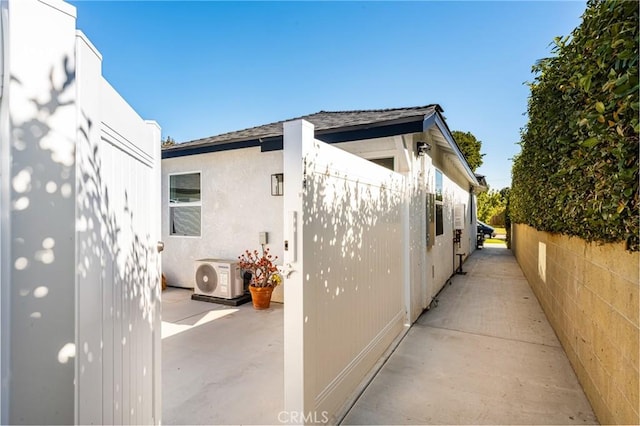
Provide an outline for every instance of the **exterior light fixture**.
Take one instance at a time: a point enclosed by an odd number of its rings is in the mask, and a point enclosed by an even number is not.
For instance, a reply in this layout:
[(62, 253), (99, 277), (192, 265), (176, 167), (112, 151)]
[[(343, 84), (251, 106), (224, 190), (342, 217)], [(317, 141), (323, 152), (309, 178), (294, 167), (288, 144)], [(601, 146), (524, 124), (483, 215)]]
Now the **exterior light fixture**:
[(422, 141), (418, 141), (417, 144), (417, 152), (418, 156), (423, 156), (427, 154), (431, 149), (431, 145), (429, 143)]
[(284, 193), (284, 177), (283, 173), (278, 173), (280, 174), (272, 174), (271, 177), (271, 195), (274, 196), (282, 196)]

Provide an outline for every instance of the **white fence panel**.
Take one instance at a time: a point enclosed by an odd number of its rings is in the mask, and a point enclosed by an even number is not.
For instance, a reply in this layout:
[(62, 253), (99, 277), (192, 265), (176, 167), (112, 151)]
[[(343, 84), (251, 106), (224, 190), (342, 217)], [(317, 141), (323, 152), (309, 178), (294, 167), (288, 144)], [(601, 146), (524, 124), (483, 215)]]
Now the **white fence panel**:
[(74, 423), (74, 342), (75, 240), (75, 160), (73, 155), (76, 126), (73, 94), (76, 89), (73, 72), (75, 31), (73, 8), (61, 2), (39, 2), (31, 0), (4, 1), (0, 2), (1, 18), (3, 22), (1, 35), (2, 75), (0, 114), (1, 181), (2, 213), (0, 217), (2, 246), (0, 300), (2, 316), (0, 320), (1, 410), (0, 424), (59, 424)]
[(361, 382), (395, 338), (402, 332), (406, 317), (403, 292), (406, 263), (402, 259), (406, 208), (403, 176), (313, 138), (313, 126), (306, 122), (298, 121), (285, 124), (285, 229), (289, 248), (285, 253), (285, 262), (294, 270), (285, 285), (285, 407), (290, 419), (307, 422), (321, 421), (325, 418), (334, 421)]
[[(78, 335), (79, 352), (78, 419), (80, 423), (150, 424), (159, 422), (159, 381), (154, 375), (158, 372), (160, 334), (159, 323), (160, 307), (159, 264), (156, 246), (159, 235), (159, 144), (151, 143), (160, 136), (156, 125), (142, 121), (102, 77), (93, 83), (100, 103), (99, 121), (82, 123), (90, 136), (88, 140), (79, 139), (80, 169), (83, 179), (79, 196), (79, 221), (84, 231), (79, 234), (79, 247), (91, 247), (90, 255), (79, 259), (78, 292), (79, 296)], [(99, 126), (98, 132), (91, 129), (92, 125)]]
[(159, 235), (160, 128), (154, 122), (144, 122), (101, 76), (101, 55), (75, 27), (75, 8), (59, 0), (4, 0), (0, 3), (2, 15), (2, 58), (3, 84), (0, 108), (1, 185), (1, 232), (2, 252), (0, 296), (1, 424), (100, 424), (123, 423), (145, 424), (160, 423), (160, 266), (156, 246)]

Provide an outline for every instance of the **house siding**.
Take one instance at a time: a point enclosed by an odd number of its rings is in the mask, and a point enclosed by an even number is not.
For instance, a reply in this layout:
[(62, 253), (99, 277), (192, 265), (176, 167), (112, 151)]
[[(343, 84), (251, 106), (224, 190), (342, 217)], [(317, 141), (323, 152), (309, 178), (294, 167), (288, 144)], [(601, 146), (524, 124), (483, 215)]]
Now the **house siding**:
[[(283, 172), (283, 151), (262, 152), (258, 146), (233, 150), (163, 159), (162, 168), (163, 199), (162, 230), (165, 249), (163, 256), (163, 270), (170, 286), (194, 288), (194, 261), (201, 258), (217, 258), (234, 259), (246, 249), (259, 248), (258, 233), (268, 231), (270, 251), (279, 257), (278, 264), (282, 264), (283, 244), (283, 197), (270, 195), (270, 174)], [(339, 148), (367, 159), (394, 157), (395, 170), (407, 178), (406, 196), (408, 205), (410, 234), (408, 251), (402, 255), (408, 256), (410, 290), (406, 300), (409, 321), (414, 322), (452, 275), (459, 264), (455, 252), (464, 253), (466, 259), (475, 248), (476, 226), (469, 223), (470, 198), (468, 177), (456, 166), (452, 156), (441, 149), (428, 133), (421, 133), (334, 144)], [(182, 237), (169, 234), (169, 218), (168, 196), (169, 174), (187, 172), (201, 172), (202, 230), (200, 237)], [(444, 191), (443, 234), (436, 237), (433, 247), (427, 249), (425, 216), (426, 194), (435, 192), (435, 168), (442, 170)], [(453, 209), (455, 204), (465, 204), (466, 218), (461, 247), (454, 252)], [(432, 147), (430, 154), (419, 158), (415, 153), (416, 141), (428, 141)], [(284, 291), (281, 285), (274, 293), (272, 300), (283, 302)], [(398, 147), (407, 147), (405, 152)]]
[[(282, 259), (283, 247), (283, 197), (271, 195), (270, 175), (283, 172), (282, 151), (262, 152), (256, 147), (166, 159), (162, 160), (162, 237), (165, 244), (163, 255), (163, 271), (170, 286), (194, 288), (195, 259), (207, 258), (235, 259), (247, 249), (260, 249), (259, 232), (268, 232), (270, 252)], [(197, 237), (186, 237), (170, 235), (169, 214), (169, 177), (172, 173), (201, 172), (201, 235)], [(283, 289), (279, 288), (274, 292), (273, 301), (282, 301)]]
[[(457, 253), (463, 253), (465, 260), (475, 249), (474, 243), (476, 234), (475, 225), (469, 224), (469, 183), (461, 172), (456, 168), (447, 154), (435, 146), (432, 155), (433, 167), (427, 170), (427, 180), (428, 192), (435, 193), (435, 169), (440, 170), (443, 174), (443, 234), (435, 237), (434, 245), (427, 252), (427, 274), (429, 283), (427, 293), (428, 304), (435, 297), (455, 271), (459, 264)], [(461, 243), (459, 248), (453, 241), (454, 236), (453, 221), (454, 208), (455, 204), (465, 204), (465, 229), (463, 230)]]

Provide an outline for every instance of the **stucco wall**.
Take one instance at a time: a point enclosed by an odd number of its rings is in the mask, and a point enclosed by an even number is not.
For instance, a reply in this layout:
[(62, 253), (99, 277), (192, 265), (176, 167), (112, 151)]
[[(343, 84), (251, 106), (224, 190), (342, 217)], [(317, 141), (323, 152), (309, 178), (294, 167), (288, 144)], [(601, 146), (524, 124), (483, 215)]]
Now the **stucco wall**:
[(426, 190), (424, 182), (424, 174), (420, 171), (425, 169), (428, 163), (426, 157), (421, 157), (413, 161), (413, 173), (409, 174), (406, 180), (410, 186), (408, 190), (409, 214), (409, 234), (407, 238), (410, 264), (409, 271), (410, 288), (409, 293), (409, 320), (412, 324), (428, 305), (430, 301), (427, 295), (427, 275), (426, 271), (427, 263), (427, 249), (426, 240), (427, 226), (425, 214), (426, 210)]
[(526, 225), (514, 224), (512, 228), (512, 247), (522, 269), (562, 344), (601, 424), (640, 424), (638, 411), (639, 391), (639, 281), (640, 259), (639, 254), (626, 251), (623, 244), (610, 244), (604, 245), (590, 244), (580, 239), (540, 232)]
[[(258, 232), (268, 231), (271, 251), (282, 259), (283, 249), (283, 212), (282, 197), (270, 196), (270, 175), (283, 171), (282, 151), (261, 153), (259, 147), (166, 159), (162, 163), (162, 216), (162, 229), (165, 248), (163, 255), (163, 269), (169, 285), (193, 288), (194, 260), (207, 257), (234, 259), (247, 248), (258, 248)], [(467, 178), (455, 165), (450, 154), (445, 154), (427, 132), (417, 134), (336, 144), (335, 146), (364, 158), (395, 157), (396, 171), (407, 177), (408, 187), (411, 241), (405, 255), (409, 257), (410, 267), (410, 320), (414, 321), (456, 270), (459, 258), (454, 254), (453, 233), (453, 208), (455, 204), (464, 204), (466, 208), (465, 229), (462, 236), (462, 244), (455, 252), (465, 253), (465, 259), (475, 248), (475, 226), (470, 225), (470, 206)], [(202, 237), (169, 236), (168, 185), (170, 173), (202, 172)], [(444, 234), (437, 237), (433, 247), (427, 251), (424, 223), (425, 197), (427, 192), (435, 192), (435, 167), (443, 173), (444, 201)], [(414, 144), (419, 140), (428, 140), (432, 147), (428, 156), (416, 157)], [(272, 300), (283, 301), (283, 290), (281, 286), (274, 293)], [(406, 147), (406, 153), (398, 147)]]
[[(475, 200), (471, 206), (468, 179), (453, 162), (452, 155), (445, 152), (432, 137), (430, 133), (422, 132), (400, 138), (388, 137), (375, 140), (369, 140), (364, 143), (341, 143), (336, 146), (365, 158), (378, 158), (386, 156), (393, 156), (396, 164), (395, 171), (406, 176), (408, 184), (410, 235), (408, 251), (410, 266), (410, 291), (409, 302), (411, 322), (415, 321), (458, 267), (458, 257), (453, 253), (465, 253), (464, 260), (475, 248), (476, 233), (475, 224)], [(426, 242), (425, 203), (426, 193), (435, 193), (435, 172), (436, 168), (443, 173), (443, 225), (444, 233), (436, 237), (433, 247), (428, 249)], [(455, 204), (465, 204), (465, 227), (460, 248), (456, 246), (454, 252), (453, 209)], [(419, 157), (415, 152), (415, 144), (419, 141), (427, 141), (431, 147), (428, 155)], [(407, 158), (402, 158), (403, 154), (396, 148), (402, 144), (408, 149)], [(474, 225), (469, 224), (472, 217)]]
[[(162, 160), (162, 237), (165, 244), (163, 255), (163, 269), (169, 285), (194, 288), (194, 261), (203, 258), (236, 259), (245, 249), (259, 249), (259, 232), (268, 232), (271, 252), (279, 257), (277, 264), (282, 264), (283, 246), (283, 196), (271, 196), (270, 174), (283, 173), (282, 151), (262, 152), (256, 147), (166, 159)], [(202, 229), (200, 237), (169, 236), (168, 186), (170, 173), (201, 172)], [(272, 300), (281, 302), (283, 298), (282, 285), (273, 292)]]
[[(434, 245), (427, 252), (428, 301), (431, 301), (444, 285), (458, 267), (459, 260), (455, 253), (465, 253), (464, 260), (475, 248), (475, 244), (470, 244), (471, 238), (475, 239), (475, 229), (469, 222), (469, 199), (468, 184), (464, 178), (454, 167), (447, 155), (442, 154), (436, 147), (433, 156), (433, 168), (427, 169), (428, 192), (435, 192), (435, 167), (443, 173), (443, 234), (436, 236)], [(461, 247), (453, 243), (454, 234), (453, 225), (453, 210), (455, 204), (465, 204), (465, 228), (462, 234)]]

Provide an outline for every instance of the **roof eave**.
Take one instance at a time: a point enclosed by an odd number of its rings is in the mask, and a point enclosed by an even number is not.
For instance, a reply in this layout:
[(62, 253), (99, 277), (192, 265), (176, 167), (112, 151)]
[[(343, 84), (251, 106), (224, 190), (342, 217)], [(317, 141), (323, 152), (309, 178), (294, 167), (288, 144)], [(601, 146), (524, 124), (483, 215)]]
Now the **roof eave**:
[(165, 149), (162, 150), (161, 157), (163, 159), (187, 156), (207, 153), (254, 147), (257, 147), (261, 145), (261, 141), (258, 139), (251, 139), (249, 140), (245, 140), (213, 144), (192, 145), (184, 147), (180, 147)]
[(439, 111), (437, 111), (424, 119), (423, 124), (423, 132), (427, 132), (431, 127), (436, 126), (457, 158), (464, 171), (469, 182), (474, 187), (479, 188), (482, 186), (478, 181), (474, 173), (470, 168), (465, 158), (454, 139), (446, 122)]
[[(319, 140), (328, 143), (336, 143), (378, 138), (397, 135), (422, 132), (425, 114), (420, 114), (414, 116), (380, 122), (368, 123), (359, 125), (317, 130), (314, 136)], [(182, 147), (178, 146), (173, 146), (162, 150), (162, 158), (172, 158), (214, 152), (260, 146), (262, 151), (272, 151), (281, 150), (283, 146), (283, 135), (277, 135), (250, 139), (242, 139), (217, 143), (206, 143)]]

